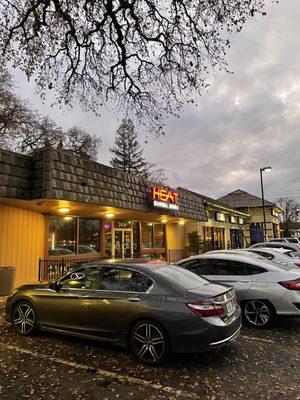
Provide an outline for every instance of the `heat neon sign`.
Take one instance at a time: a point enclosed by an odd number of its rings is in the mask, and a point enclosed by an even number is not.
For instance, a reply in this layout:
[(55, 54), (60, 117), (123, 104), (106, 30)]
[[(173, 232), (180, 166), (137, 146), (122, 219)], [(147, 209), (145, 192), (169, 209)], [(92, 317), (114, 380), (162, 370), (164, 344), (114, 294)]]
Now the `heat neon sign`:
[(173, 210), (179, 210), (179, 205), (178, 207), (177, 203), (179, 199), (179, 194), (175, 191), (170, 190), (166, 189), (158, 188), (153, 187), (151, 190), (152, 196), (153, 206), (156, 207), (168, 209)]

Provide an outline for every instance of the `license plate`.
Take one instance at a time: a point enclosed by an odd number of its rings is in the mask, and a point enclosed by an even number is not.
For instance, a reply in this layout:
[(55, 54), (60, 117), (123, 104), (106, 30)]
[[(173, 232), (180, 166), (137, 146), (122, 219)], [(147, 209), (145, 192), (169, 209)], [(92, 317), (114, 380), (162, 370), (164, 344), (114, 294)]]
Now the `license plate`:
[(231, 302), (229, 302), (225, 304), (226, 309), (227, 313), (227, 314), (231, 315), (234, 311), (234, 304)]

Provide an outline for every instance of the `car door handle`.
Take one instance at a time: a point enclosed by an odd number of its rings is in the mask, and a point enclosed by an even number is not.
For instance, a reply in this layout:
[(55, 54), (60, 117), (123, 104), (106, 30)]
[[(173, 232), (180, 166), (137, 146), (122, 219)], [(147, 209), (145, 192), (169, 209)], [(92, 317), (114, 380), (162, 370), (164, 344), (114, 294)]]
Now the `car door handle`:
[(129, 296), (128, 301), (133, 302), (138, 302), (142, 300), (138, 297), (130, 297)]
[(250, 283), (250, 281), (248, 280), (239, 280), (239, 283)]

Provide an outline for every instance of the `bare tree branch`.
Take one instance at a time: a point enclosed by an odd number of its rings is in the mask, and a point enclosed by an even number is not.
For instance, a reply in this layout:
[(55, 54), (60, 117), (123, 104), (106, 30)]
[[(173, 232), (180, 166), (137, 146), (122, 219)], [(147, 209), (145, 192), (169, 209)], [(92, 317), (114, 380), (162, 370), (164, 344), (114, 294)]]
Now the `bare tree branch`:
[(259, 13), (264, 14), (264, 0), (92, 0), (2, 0), (0, 6), (0, 50), (3, 57), (27, 73), (27, 77), (34, 77), (43, 94), (47, 88), (55, 88), (59, 103), (71, 104), (76, 97), (85, 108), (98, 112), (103, 104), (109, 100), (124, 111), (128, 111), (152, 133), (158, 137), (163, 131), (162, 124), (168, 114), (176, 115), (185, 101), (195, 101), (207, 86), (207, 75), (210, 71), (227, 70), (226, 55), (230, 34), (241, 30), (247, 19)]

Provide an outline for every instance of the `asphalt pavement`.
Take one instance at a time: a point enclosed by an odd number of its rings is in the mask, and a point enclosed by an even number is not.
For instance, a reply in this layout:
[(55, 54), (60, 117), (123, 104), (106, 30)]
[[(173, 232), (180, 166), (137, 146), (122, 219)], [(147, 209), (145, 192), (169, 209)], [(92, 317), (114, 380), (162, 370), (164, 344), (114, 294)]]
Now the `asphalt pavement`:
[(146, 367), (138, 363), (128, 351), (103, 343), (60, 335), (41, 332), (30, 338), (22, 337), (15, 333), (5, 321), (3, 312), (0, 316), (0, 400), (11, 400), (27, 399), (36, 400), (112, 400), (117, 399), (154, 400), (158, 399), (179, 400), (183, 399), (216, 400), (246, 399), (295, 400), (300, 399), (300, 386), (299, 382), (300, 370), (300, 320), (286, 319), (278, 321), (272, 329), (262, 330), (243, 328), (239, 338), (226, 347), (217, 351), (199, 355), (173, 355), (164, 366), (155, 368)]

